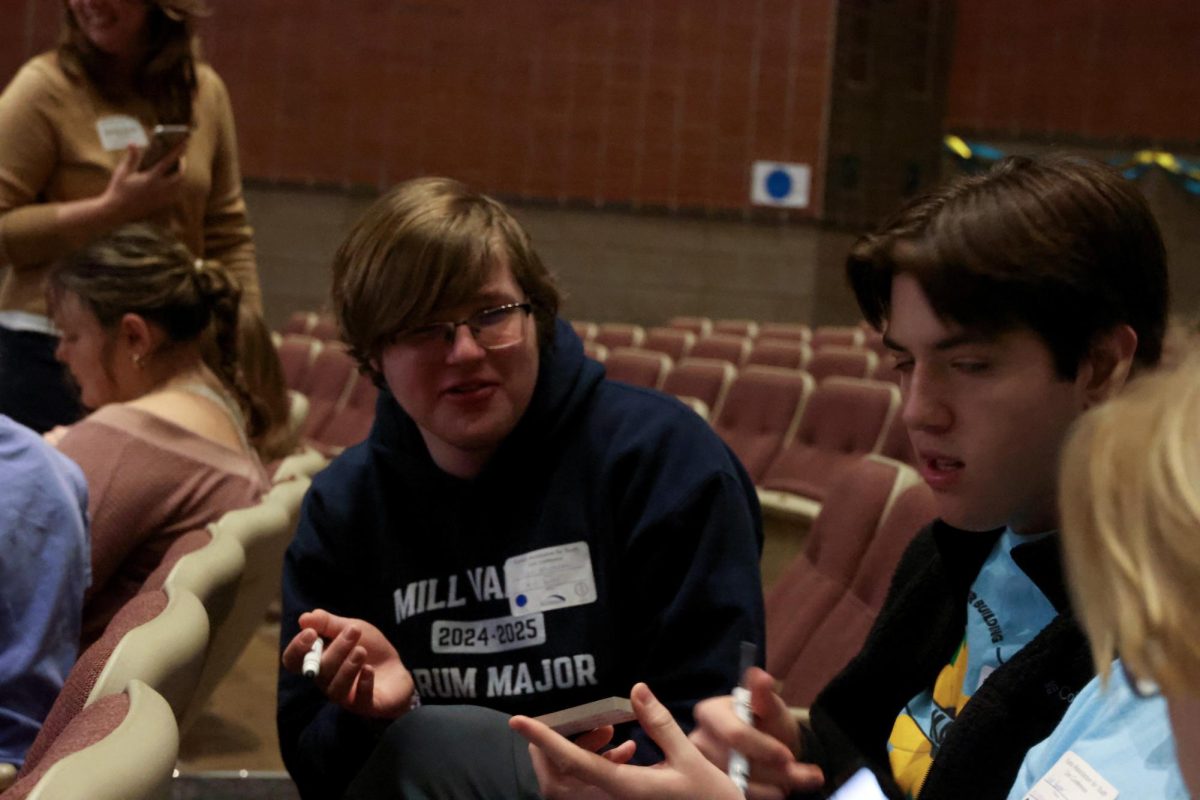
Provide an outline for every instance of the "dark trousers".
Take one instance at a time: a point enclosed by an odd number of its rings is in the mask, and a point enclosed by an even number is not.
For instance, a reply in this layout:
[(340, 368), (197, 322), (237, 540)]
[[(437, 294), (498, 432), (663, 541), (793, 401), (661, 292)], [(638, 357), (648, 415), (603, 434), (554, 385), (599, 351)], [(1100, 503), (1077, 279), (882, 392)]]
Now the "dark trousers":
[(84, 412), (76, 390), (70, 381), (66, 368), (54, 359), (54, 354), (58, 341), (57, 337), (37, 332), (14, 330), (0, 327), (0, 413), (40, 433), (59, 425), (68, 425), (80, 419)]
[(444, 800), (450, 798), (489, 800), (538, 800), (540, 796), (526, 741), (509, 729), (506, 714), (477, 706), (424, 706), (409, 712), (390, 726), (345, 795), (343, 800)]

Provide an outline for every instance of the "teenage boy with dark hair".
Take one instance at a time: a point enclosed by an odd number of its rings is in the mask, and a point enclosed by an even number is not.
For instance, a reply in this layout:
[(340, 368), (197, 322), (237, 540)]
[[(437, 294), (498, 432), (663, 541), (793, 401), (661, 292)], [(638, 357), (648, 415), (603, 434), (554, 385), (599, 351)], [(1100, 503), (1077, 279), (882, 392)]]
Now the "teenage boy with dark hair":
[[(672, 398), (608, 381), (558, 312), (558, 291), (522, 228), (501, 204), (448, 179), (421, 179), (404, 183), (375, 203), (355, 226), (334, 259), (334, 303), (344, 335), (363, 368), (383, 387), (372, 432), (315, 478), (285, 562), (278, 724), (284, 761), (306, 799), (349, 796), (536, 797), (537, 787), (526, 745), (506, 727), (509, 712), (539, 714), (623, 693), (637, 680), (653, 680), (676, 718), (690, 728), (692, 704), (736, 684), (741, 640), (763, 641), (762, 599), (758, 567), (761, 531), (754, 486), (735, 458), (703, 420)], [(304, 657), (319, 636), (327, 642), (314, 681), (301, 676)], [(658, 760), (643, 734), (634, 733), (640, 761)]]
[(713, 761), (722, 765), (732, 747), (747, 755), (754, 766), (753, 780), (777, 792), (815, 789), (811, 761), (835, 784), (864, 766), (874, 772), (889, 797), (928, 800), (1005, 798), (1027, 750), (1052, 732), (1073, 697), (1093, 675), (1088, 645), (1071, 610), (1063, 582), (1057, 537), (1056, 470), (1065, 434), (1081, 412), (1119, 391), (1132, 369), (1153, 366), (1159, 358), (1167, 310), (1167, 276), (1161, 235), (1142, 196), (1112, 170), (1084, 160), (1010, 158), (983, 176), (964, 178), (913, 202), (853, 247), (846, 268), (863, 313), (883, 334), (902, 376), (903, 414), (923, 477), (936, 493), (940, 519), (919, 534), (901, 560), (881, 613), (862, 651), (815, 700), (807, 730), (789, 716), (765, 671), (752, 670), (749, 677), (757, 729), (738, 721), (728, 697), (699, 703), (692, 740)]

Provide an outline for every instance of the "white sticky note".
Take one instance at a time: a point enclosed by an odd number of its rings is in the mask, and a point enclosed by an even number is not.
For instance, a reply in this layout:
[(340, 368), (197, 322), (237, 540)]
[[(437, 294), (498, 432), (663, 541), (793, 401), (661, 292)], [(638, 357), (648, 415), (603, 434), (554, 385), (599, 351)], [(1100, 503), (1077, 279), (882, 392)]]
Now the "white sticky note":
[(135, 118), (127, 115), (111, 115), (100, 118), (96, 124), (97, 129), (102, 146), (106, 151), (113, 151), (124, 150), (130, 145), (134, 145), (140, 148), (145, 148), (148, 144), (148, 138), (145, 130), (141, 123)]
[(1085, 760), (1071, 751), (1067, 751), (1050, 770), (1025, 796), (1024, 800), (1115, 800), (1118, 796), (1118, 790), (1108, 782)]
[(511, 614), (517, 616), (592, 603), (597, 599), (595, 583), (588, 544), (581, 541), (533, 551), (507, 559), (504, 565), (506, 594), (509, 601)]

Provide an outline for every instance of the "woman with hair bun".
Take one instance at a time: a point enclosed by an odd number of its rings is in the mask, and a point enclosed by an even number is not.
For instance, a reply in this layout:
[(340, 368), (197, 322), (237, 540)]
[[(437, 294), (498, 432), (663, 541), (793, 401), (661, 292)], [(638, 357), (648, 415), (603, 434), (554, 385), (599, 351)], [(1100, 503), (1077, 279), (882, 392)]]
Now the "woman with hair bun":
[[(59, 47), (30, 59), (15, 75), (0, 97), (0, 412), (40, 431), (77, 420), (82, 411), (53, 355), (58, 335), (47, 314), (42, 286), (53, 261), (129, 222), (151, 222), (170, 229), (194, 256), (217, 262), (239, 283), (249, 306), (260, 307), (255, 255), (242, 189), (233, 116), (226, 88), (214, 70), (199, 57), (194, 21), (209, 12), (203, 0), (63, 0), (64, 19)], [(156, 139), (157, 126), (173, 126), (168, 130)], [(150, 165), (151, 149), (162, 157)]]
[[(49, 437), (82, 468), (89, 485), (89, 510), (92, 522), (92, 584), (84, 601), (83, 642), (92, 642), (123, 603), (136, 592), (176, 537), (214, 521), (228, 510), (253, 504), (269, 484), (251, 441), (265, 424), (265, 411), (245, 388), (237, 362), (239, 287), (219, 265), (194, 259), (188, 249), (164, 231), (139, 223), (124, 227), (62, 260), (48, 278), (48, 305), (62, 336), (55, 354), (79, 385), (82, 401), (94, 413), (69, 428), (52, 431)], [(204, 353), (216, 351), (211, 367)]]

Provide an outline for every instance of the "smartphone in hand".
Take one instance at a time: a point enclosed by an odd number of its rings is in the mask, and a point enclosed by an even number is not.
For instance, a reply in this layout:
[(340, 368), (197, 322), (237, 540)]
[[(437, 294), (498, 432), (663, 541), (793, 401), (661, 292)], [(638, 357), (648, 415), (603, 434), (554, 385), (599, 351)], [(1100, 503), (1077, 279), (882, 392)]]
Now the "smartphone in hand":
[[(144, 171), (153, 167), (178, 145), (189, 137), (191, 130), (189, 126), (176, 124), (164, 125), (155, 125), (152, 131), (150, 144), (143, 154), (139, 167), (139, 171)], [(172, 173), (178, 170), (178, 162), (167, 171)]]

